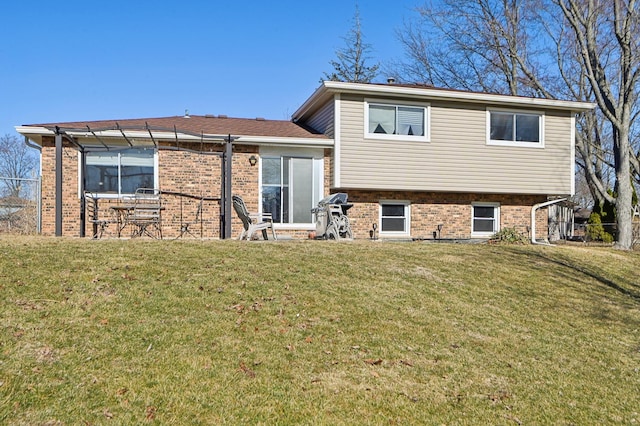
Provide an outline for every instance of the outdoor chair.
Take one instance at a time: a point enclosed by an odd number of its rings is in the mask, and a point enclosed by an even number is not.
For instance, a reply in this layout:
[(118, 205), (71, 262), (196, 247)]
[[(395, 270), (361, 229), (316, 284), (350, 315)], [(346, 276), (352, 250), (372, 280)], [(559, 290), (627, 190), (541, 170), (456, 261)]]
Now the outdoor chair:
[(181, 198), (180, 203), (180, 232), (176, 239), (184, 236), (188, 234), (197, 239), (197, 237), (190, 228), (191, 225), (200, 225), (200, 238), (202, 238), (202, 219), (203, 199), (200, 199), (197, 204), (197, 207), (195, 213), (195, 217), (191, 221), (183, 219), (183, 202)]
[(255, 213), (249, 213), (243, 200), (240, 196), (234, 195), (232, 197), (234, 208), (243, 225), (243, 230), (238, 239), (241, 240), (251, 240), (255, 232), (261, 231), (264, 239), (268, 240), (267, 230), (270, 229), (274, 240), (277, 240), (273, 224), (272, 213), (265, 213), (261, 214)]
[(127, 222), (132, 225), (132, 237), (148, 235), (149, 237), (162, 239), (161, 216), (162, 204), (159, 190), (148, 188), (140, 188), (136, 190), (133, 201), (133, 207), (129, 213), (127, 218)]
[(85, 217), (87, 222), (91, 224), (91, 234), (93, 239), (98, 239), (102, 237), (105, 230), (112, 221), (101, 216), (98, 203), (98, 197), (96, 193), (85, 192), (84, 196), (86, 209), (86, 213)]

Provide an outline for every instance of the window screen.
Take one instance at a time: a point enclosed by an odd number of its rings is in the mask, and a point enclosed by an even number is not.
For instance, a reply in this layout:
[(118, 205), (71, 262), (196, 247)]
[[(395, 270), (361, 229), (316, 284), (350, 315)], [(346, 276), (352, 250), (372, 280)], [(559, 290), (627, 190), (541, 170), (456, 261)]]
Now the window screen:
[(386, 204), (381, 204), (381, 232), (399, 232), (404, 233), (407, 229), (407, 211), (408, 205), (402, 204), (384, 203)]
[(427, 109), (424, 107), (415, 107), (395, 105), (368, 104), (368, 117), (369, 121), (367, 124), (369, 134), (399, 135), (423, 137), (426, 135), (426, 113)]

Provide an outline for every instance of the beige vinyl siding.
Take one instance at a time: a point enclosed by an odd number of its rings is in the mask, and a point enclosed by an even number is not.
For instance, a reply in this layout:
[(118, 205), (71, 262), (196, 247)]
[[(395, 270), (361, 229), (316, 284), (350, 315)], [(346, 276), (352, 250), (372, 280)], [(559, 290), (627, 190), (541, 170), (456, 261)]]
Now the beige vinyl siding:
[(572, 167), (571, 118), (569, 112), (544, 111), (544, 148), (491, 146), (486, 141), (487, 106), (467, 103), (447, 102), (431, 102), (431, 141), (393, 141), (364, 138), (364, 101), (362, 97), (342, 96), (340, 170), (341, 186), (345, 188), (395, 190), (439, 191), (536, 194), (567, 194), (571, 193)]
[(306, 122), (306, 125), (310, 127), (316, 131), (326, 135), (331, 138), (333, 138), (334, 128), (334, 104), (333, 100), (328, 102), (311, 116)]

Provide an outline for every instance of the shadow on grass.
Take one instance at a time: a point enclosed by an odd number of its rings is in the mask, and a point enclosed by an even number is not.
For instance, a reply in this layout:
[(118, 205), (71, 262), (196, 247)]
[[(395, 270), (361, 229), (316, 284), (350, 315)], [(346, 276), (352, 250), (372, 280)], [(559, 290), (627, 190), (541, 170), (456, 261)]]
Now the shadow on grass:
[[(632, 299), (636, 302), (640, 302), (640, 286), (636, 283), (625, 279), (623, 283), (625, 286), (607, 277), (600, 271), (578, 264), (567, 259), (558, 258), (551, 255), (551, 253), (540, 252), (536, 253), (527, 252), (526, 255), (535, 256), (545, 261), (550, 262), (559, 266), (567, 268), (575, 272), (591, 278), (604, 285)], [(578, 275), (572, 275), (574, 278)]]

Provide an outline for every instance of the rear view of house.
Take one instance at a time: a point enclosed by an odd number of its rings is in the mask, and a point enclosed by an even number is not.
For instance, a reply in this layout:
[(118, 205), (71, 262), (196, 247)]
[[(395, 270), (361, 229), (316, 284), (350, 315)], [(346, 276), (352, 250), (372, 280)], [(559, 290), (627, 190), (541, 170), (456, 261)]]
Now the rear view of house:
[(324, 82), (293, 115), (291, 121), (228, 118), (223, 116), (190, 116), (93, 122), (55, 123), (19, 126), (17, 130), (42, 147), (42, 176), (43, 234), (83, 235), (89, 225), (83, 218), (83, 194), (89, 191), (104, 200), (104, 206), (115, 203), (144, 186), (159, 189), (164, 198), (163, 235), (179, 235), (186, 221), (200, 221), (195, 226), (203, 237), (222, 238), (239, 235), (242, 223), (231, 215), (231, 193), (242, 196), (250, 210), (273, 214), (276, 232), (302, 238), (316, 228), (311, 210), (329, 193), (344, 192), (349, 194), (351, 228), (355, 238), (369, 238), (373, 231), (379, 238), (454, 239), (487, 238), (503, 227), (513, 227), (526, 234), (534, 227), (538, 238), (547, 238), (547, 218), (545, 209), (538, 210), (532, 223), (531, 212), (535, 205), (574, 194), (574, 140), (575, 114), (593, 108), (593, 104), (445, 90), (425, 86)]

